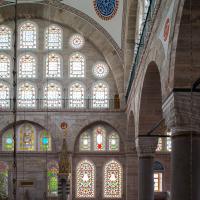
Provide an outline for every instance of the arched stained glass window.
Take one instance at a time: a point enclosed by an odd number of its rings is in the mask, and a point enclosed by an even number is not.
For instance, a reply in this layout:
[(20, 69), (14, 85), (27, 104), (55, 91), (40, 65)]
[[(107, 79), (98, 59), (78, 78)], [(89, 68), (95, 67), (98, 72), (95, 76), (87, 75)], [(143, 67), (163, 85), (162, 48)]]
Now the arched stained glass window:
[(93, 105), (92, 103), (93, 108), (108, 108), (109, 106), (109, 89), (107, 85), (108, 84), (106, 84), (102, 82), (99, 82), (94, 85), (92, 93), (93, 93)]
[(79, 142), (79, 147), (80, 151), (90, 151), (91, 149), (91, 139), (90, 135), (86, 132), (85, 132), (81, 134)]
[(114, 132), (110, 134), (109, 137), (109, 150), (112, 151), (119, 151), (119, 137), (117, 133)]
[(47, 167), (48, 169), (47, 168), (48, 184), (48, 196), (57, 196), (58, 194), (58, 174), (59, 170), (58, 163), (56, 161), (52, 161), (50, 162), (49, 162)]
[(21, 25), (19, 30), (20, 40), (19, 39), (20, 48), (23, 48), (32, 49), (36, 48), (37, 42), (37, 29), (36, 25), (32, 22), (26, 22)]
[(10, 67), (11, 63), (10, 59), (7, 55), (1, 54), (0, 57), (0, 78), (9, 78), (10, 76)]
[(4, 133), (2, 139), (3, 152), (4, 151), (13, 151), (14, 147), (13, 136), (13, 129), (10, 129)]
[(23, 83), (23, 85), (22, 83), (18, 89), (18, 106), (22, 108), (35, 108), (36, 106), (36, 89), (34, 85), (30, 83)]
[(106, 149), (106, 132), (104, 128), (100, 126), (99, 126), (95, 128), (94, 131), (94, 150), (97, 151), (105, 151)]
[(56, 78), (60, 78), (61, 76), (61, 56), (57, 54), (53, 53), (52, 53), (48, 55), (46, 59), (46, 77)]
[(21, 125), (18, 130), (19, 148), (17, 148), (21, 151), (35, 151), (36, 149), (36, 131), (34, 127), (30, 124), (29, 123), (25, 123)]
[(58, 26), (53, 24), (54, 25), (50, 25), (46, 30), (45, 35), (45, 48), (48, 49), (61, 49), (62, 47), (62, 37), (63, 37), (62, 33), (62, 29)]
[(10, 90), (8, 85), (1, 82), (0, 83), (0, 108), (8, 108), (10, 105), (10, 98), (9, 100), (10, 96)]
[(95, 196), (95, 168), (94, 164), (87, 160), (83, 160), (85, 161), (81, 161), (77, 166), (76, 171), (76, 194), (77, 198), (94, 198)]
[(158, 162), (160, 161), (155, 161), (153, 165), (154, 175), (154, 191), (157, 192), (162, 192), (163, 178), (164, 167), (163, 167), (162, 163)]
[(19, 60), (19, 77), (22, 78), (35, 78), (36, 76), (36, 58), (33, 56), (29, 54), (24, 54), (26, 55), (22, 55)]
[(4, 162), (0, 161), (0, 191), (1, 195), (0, 197), (3, 199), (7, 199), (8, 195), (8, 165)]
[(49, 83), (45, 86), (44, 91), (44, 107), (53, 108), (61, 108), (62, 106), (62, 91), (61, 86), (55, 83)]
[(51, 149), (51, 138), (49, 133), (45, 130), (44, 130), (40, 132), (39, 137), (39, 145), (40, 147), (39, 146), (40, 151), (50, 151)]
[(81, 78), (85, 76), (85, 59), (83, 55), (79, 53), (77, 53), (73, 54), (70, 58), (70, 77), (79, 78)]
[(0, 26), (0, 49), (11, 49), (11, 44), (12, 36), (11, 29), (9, 27), (2, 25), (4, 26)]
[(107, 198), (121, 198), (122, 196), (122, 176), (123, 172), (122, 167), (118, 162), (113, 160), (113, 161), (108, 162), (105, 166), (104, 171), (104, 197)]
[(82, 85), (79, 83), (75, 83), (71, 85), (69, 91), (70, 96), (69, 105), (70, 108), (83, 108), (84, 106), (84, 93), (85, 89), (84, 89), (83, 85)]

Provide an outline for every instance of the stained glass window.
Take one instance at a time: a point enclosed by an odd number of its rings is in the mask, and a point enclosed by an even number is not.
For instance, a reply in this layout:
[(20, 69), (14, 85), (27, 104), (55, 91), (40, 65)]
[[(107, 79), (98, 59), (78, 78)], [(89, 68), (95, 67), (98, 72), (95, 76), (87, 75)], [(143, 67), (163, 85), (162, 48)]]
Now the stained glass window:
[(104, 128), (100, 126), (99, 126), (95, 128), (94, 131), (94, 150), (99, 151), (105, 151), (106, 147), (106, 132)]
[(7, 199), (8, 195), (8, 165), (4, 162), (0, 161), (0, 195), (1, 199)]
[(108, 86), (104, 83), (103, 82), (99, 82), (94, 85), (92, 93), (93, 93), (93, 108), (108, 108), (109, 104), (109, 99), (108, 101), (109, 94), (109, 90)]
[(22, 108), (35, 108), (36, 106), (36, 89), (34, 85), (30, 83), (23, 83), (23, 85), (22, 83), (18, 89), (18, 106)]
[(19, 150), (22, 151), (35, 151), (36, 139), (35, 137), (36, 133), (35, 129), (32, 125), (28, 123), (26, 123), (22, 124), (19, 128)]
[(20, 39), (19, 44), (20, 42), (20, 48), (24, 48), (31, 49), (36, 48), (37, 42), (37, 29), (36, 25), (32, 22), (27, 22), (23, 23), (20, 27), (19, 31)]
[(95, 168), (94, 164), (87, 160), (83, 160), (85, 161), (81, 161), (77, 166), (76, 173), (76, 194), (77, 198), (94, 198), (95, 196)]
[(77, 49), (81, 49), (83, 47), (84, 43), (84, 38), (79, 34), (74, 34), (70, 39), (70, 44), (72, 48)]
[(13, 136), (13, 129), (10, 129), (4, 133), (3, 136), (2, 140), (3, 140), (2, 142), (3, 146), (3, 150), (6, 151), (13, 151), (14, 147)]
[(80, 151), (90, 151), (91, 149), (91, 139), (90, 135), (86, 132), (82, 133), (82, 135), (80, 137), (80, 139), (79, 142), (80, 140), (79, 145)]
[(61, 77), (61, 58), (58, 54), (52, 53), (48, 55), (46, 59), (46, 77), (57, 78)]
[(69, 107), (72, 108), (83, 108), (84, 106), (84, 89), (83, 85), (82, 85), (79, 83), (75, 83), (71, 85), (69, 91), (70, 100), (69, 101)]
[(40, 151), (50, 151), (51, 149), (51, 138), (49, 134), (46, 130), (44, 130), (40, 132), (39, 141), (40, 147)]
[(29, 54), (24, 54), (26, 55), (21, 56), (19, 60), (19, 77), (22, 78), (35, 78), (36, 76), (36, 58), (33, 56)]
[(9, 86), (5, 84), (0, 82), (0, 108), (8, 108), (10, 105), (10, 98), (9, 100), (10, 96), (10, 91)]
[(157, 192), (162, 192), (162, 173), (160, 172), (154, 172), (154, 191)]
[(79, 53), (77, 53), (73, 54), (70, 58), (70, 77), (81, 78), (85, 76), (85, 60), (84, 56)]
[[(171, 139), (171, 137), (167, 137), (166, 142), (167, 151), (171, 152), (172, 148)], [(169, 130), (167, 133), (168, 136), (171, 136), (172, 134), (171, 130), (170, 132)]]
[(163, 150), (163, 143), (162, 138), (158, 138), (158, 142), (156, 151), (158, 152)]
[(0, 26), (0, 49), (11, 49), (11, 44), (12, 36), (11, 29), (9, 27), (5, 26)]
[(122, 166), (117, 162), (113, 160), (113, 161), (108, 162), (105, 166), (104, 171), (104, 197), (107, 198), (121, 198), (122, 196)]
[(62, 30), (59, 26), (52, 24), (54, 25), (50, 25), (47, 29), (45, 33), (45, 48), (48, 49), (61, 49), (62, 47)]
[(95, 77), (100, 78), (104, 78), (108, 75), (109, 69), (106, 63), (102, 62), (100, 62), (96, 64), (93, 66), (93, 72)]
[(50, 162), (49, 162), (47, 167), (48, 169), (47, 175), (48, 177), (48, 196), (57, 196), (58, 194), (58, 174), (59, 170), (58, 163), (56, 161), (52, 161)]
[(114, 132), (110, 134), (109, 137), (109, 150), (112, 151), (119, 151), (119, 137), (117, 133)]
[(7, 55), (1, 54), (0, 57), (0, 78), (9, 78), (10, 76), (10, 67), (11, 63), (10, 59)]
[(62, 99), (61, 101), (62, 95), (62, 91), (61, 86), (55, 83), (49, 83), (45, 86), (44, 91), (44, 107), (53, 108), (61, 108), (62, 106)]

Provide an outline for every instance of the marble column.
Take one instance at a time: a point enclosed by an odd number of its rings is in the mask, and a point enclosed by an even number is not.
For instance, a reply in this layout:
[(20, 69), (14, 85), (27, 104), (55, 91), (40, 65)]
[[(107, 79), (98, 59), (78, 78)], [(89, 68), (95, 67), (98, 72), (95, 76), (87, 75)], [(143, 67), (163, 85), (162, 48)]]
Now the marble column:
[(136, 141), (136, 145), (138, 153), (139, 165), (139, 169), (138, 173), (139, 177), (139, 192), (138, 199), (141, 200), (154, 200), (154, 188), (153, 171), (154, 155), (157, 144), (158, 139), (157, 138), (143, 137), (142, 138), (138, 138)]
[(172, 133), (172, 141), (171, 164), (171, 200), (200, 200), (200, 102), (200, 94), (196, 93), (192, 94), (189, 92), (173, 92), (163, 104), (163, 111), (166, 124), (171, 129)]

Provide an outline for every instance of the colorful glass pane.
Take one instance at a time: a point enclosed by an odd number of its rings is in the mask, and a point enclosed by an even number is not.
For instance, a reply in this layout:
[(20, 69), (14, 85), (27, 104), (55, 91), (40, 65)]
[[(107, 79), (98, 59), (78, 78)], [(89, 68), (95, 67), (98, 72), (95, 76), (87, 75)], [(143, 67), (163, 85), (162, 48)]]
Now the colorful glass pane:
[(110, 161), (105, 165), (104, 174), (104, 197), (107, 198), (121, 198), (122, 196), (122, 168), (120, 164), (118, 162), (114, 161)]
[(99, 126), (95, 128), (94, 131), (94, 150), (99, 151), (105, 151), (106, 147), (106, 132), (104, 128), (100, 126)]
[(18, 90), (18, 107), (23, 108), (35, 108), (36, 106), (36, 90), (34, 86), (30, 83), (25, 83), (21, 84)]
[(85, 76), (85, 58), (80, 53), (77, 53), (73, 54), (70, 58), (70, 77), (79, 78), (81, 78)]
[(0, 26), (0, 49), (11, 49), (11, 42), (12, 36), (11, 29), (6, 26)]
[(20, 42), (19, 40), (20, 46), (20, 48), (27, 48), (29, 49), (36, 48), (37, 38), (37, 29), (34, 23), (30, 22), (25, 22), (25, 23), (21, 25), (20, 30), (20, 34), (19, 32), (20, 38)]
[(95, 168), (94, 164), (88, 161), (89, 160), (84, 160), (79, 163), (76, 170), (76, 194), (77, 198), (94, 198), (95, 196)]
[(90, 135), (86, 132), (85, 132), (80, 136), (80, 140), (79, 145), (80, 151), (90, 151), (91, 149), (91, 139)]
[(21, 125), (19, 129), (19, 134), (20, 138), (19, 139), (20, 141), (19, 146), (19, 150), (22, 151), (34, 151), (35, 149), (35, 133), (36, 135), (34, 127), (30, 124), (28, 123), (24, 123), (26, 124)]
[(62, 99), (61, 101), (62, 96), (61, 92), (61, 88), (58, 84), (54, 83), (49, 83), (45, 86), (44, 91), (44, 107), (53, 108), (61, 108), (62, 106)]
[(10, 129), (4, 133), (3, 136), (3, 140), (2, 142), (3, 146), (3, 150), (6, 151), (13, 151), (14, 147), (13, 136), (13, 129)]
[(1, 199), (7, 199), (8, 195), (8, 165), (5, 163), (0, 161), (0, 195)]
[(19, 77), (22, 78), (35, 78), (36, 76), (36, 58), (29, 54), (24, 54), (26, 55), (21, 56), (19, 60)]
[(109, 90), (108, 86), (104, 83), (103, 82), (99, 82), (95, 84), (93, 88), (93, 104), (93, 108), (108, 108), (109, 104), (108, 96), (109, 94)]
[(69, 106), (71, 108), (83, 108), (84, 106), (84, 87), (79, 83), (75, 83), (71, 85), (69, 93), (70, 93)]
[(47, 167), (48, 169), (47, 173), (48, 181), (48, 195), (51, 196), (57, 196), (58, 194), (58, 174), (59, 170), (58, 163), (56, 161), (53, 161), (49, 162)]
[(162, 173), (158, 172), (154, 172), (154, 191), (157, 192), (162, 192)]
[(0, 57), (0, 78), (9, 78), (10, 76), (10, 67), (11, 63), (10, 59), (7, 55), (1, 54)]
[(62, 29), (56, 25), (50, 25), (47, 29), (45, 33), (45, 48), (48, 49), (61, 49), (62, 47)]
[(10, 96), (10, 91), (9, 87), (5, 84), (4, 83), (0, 83), (0, 108), (8, 108), (10, 105), (10, 98), (9, 100)]
[(40, 132), (40, 143), (39, 141), (40, 145), (40, 151), (50, 151), (51, 149), (51, 138), (48, 132), (44, 130), (45, 131)]
[(57, 78), (61, 77), (61, 58), (58, 54), (52, 53), (48, 55), (46, 59), (46, 77)]
[(109, 137), (109, 150), (112, 151), (119, 151), (119, 137), (117, 133), (114, 132), (110, 134)]
[(77, 49), (81, 49), (83, 47), (84, 43), (84, 38), (79, 34), (74, 34), (70, 39), (70, 44), (72, 48)]

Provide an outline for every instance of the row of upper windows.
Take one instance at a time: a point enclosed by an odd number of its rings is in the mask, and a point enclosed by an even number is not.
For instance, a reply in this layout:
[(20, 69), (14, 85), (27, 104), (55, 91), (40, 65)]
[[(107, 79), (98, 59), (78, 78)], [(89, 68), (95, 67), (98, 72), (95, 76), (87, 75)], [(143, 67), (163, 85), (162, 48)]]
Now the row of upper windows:
[[(21, 83), (18, 88), (17, 93), (18, 91), (17, 99), (18, 103), (18, 107), (25, 108), (36, 108), (37, 100), (36, 102), (37, 91), (36, 86), (31, 83), (27, 82), (25, 83)], [(43, 98), (43, 106), (49, 108), (61, 108), (62, 106), (63, 95), (62, 94), (62, 88), (59, 84), (52, 82), (50, 82), (45, 85), (43, 93), (44, 93)], [(109, 89), (108, 85), (104, 82), (99, 82), (95, 83), (92, 88), (92, 107), (95, 108), (108, 108), (109, 106)], [(84, 108), (85, 106), (85, 86), (78, 82), (74, 82), (69, 88), (69, 107), (72, 108)], [(10, 104), (10, 87), (6, 84), (1, 82), (0, 85), (0, 107), (3, 108), (9, 108)]]
[[(20, 24), (18, 29), (19, 35), (19, 48), (22, 49), (35, 49), (37, 48), (38, 38), (38, 30), (37, 26), (34, 22), (30, 21), (26, 21), (21, 24)], [(57, 25), (53, 24), (52, 24), (46, 28), (44, 33), (45, 49), (57, 50), (62, 49), (63, 43), (63, 32), (62, 28)], [(0, 49), (8, 50), (11, 49), (12, 43), (12, 32), (10, 27), (3, 25), (1, 26), (0, 27)], [(84, 39), (81, 35), (77, 34), (74, 34), (70, 39), (70, 46), (75, 49), (79, 49), (83, 47), (84, 43)]]
[(172, 148), (171, 139), (171, 133), (172, 135), (171, 131), (167, 131), (169, 132), (166, 132), (166, 135), (169, 137), (165, 138), (158, 138), (158, 143), (157, 147), (156, 152), (164, 152), (168, 151), (166, 152), (171, 152)]
[[(21, 55), (18, 60), (18, 77), (21, 78), (36, 78), (36, 73), (37, 59), (33, 54), (27, 53)], [(48, 78), (58, 78), (62, 77), (63, 60), (61, 56), (59, 54), (55, 53), (51, 53), (46, 56), (45, 61), (46, 70), (45, 75)], [(69, 73), (69, 77), (74, 78), (83, 78), (85, 75), (85, 62), (86, 64), (85, 57), (80, 53), (76, 52), (71, 55), (69, 59), (69, 64), (70, 68)], [(11, 60), (9, 56), (5, 54), (0, 54), (0, 78), (10, 78), (10, 76)], [(100, 78), (105, 78), (109, 71), (109, 69), (105, 62), (97, 62), (93, 67), (93, 73), (95, 77)]]

